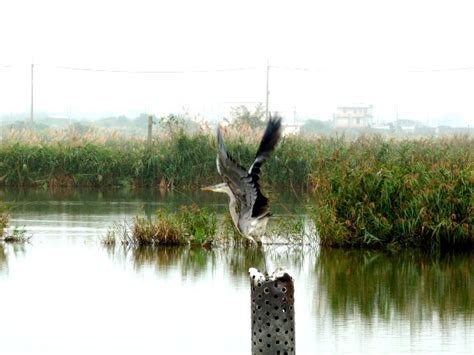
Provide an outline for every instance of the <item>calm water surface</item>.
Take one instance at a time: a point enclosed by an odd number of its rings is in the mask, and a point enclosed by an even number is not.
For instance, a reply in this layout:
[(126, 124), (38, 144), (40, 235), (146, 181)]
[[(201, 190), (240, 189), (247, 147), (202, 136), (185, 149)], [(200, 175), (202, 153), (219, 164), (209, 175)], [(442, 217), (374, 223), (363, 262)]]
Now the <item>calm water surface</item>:
[[(192, 201), (224, 211), (225, 199), (209, 195), (131, 193), (81, 192), (50, 194), (43, 192), (2, 192), (0, 198), (15, 202), (12, 225), (25, 226), (33, 236), (31, 243), (23, 246), (0, 245), (0, 354), (250, 354), (250, 295), (247, 272), (250, 266), (263, 266), (263, 253), (255, 249), (207, 250), (186, 248), (152, 250), (148, 249), (106, 248), (99, 242), (112, 222), (130, 219), (137, 214), (150, 215), (160, 205), (174, 206)], [(382, 253), (274, 246), (266, 248), (265, 254), (272, 264), (286, 266), (295, 277), (296, 345), (298, 354), (335, 353), (474, 353), (474, 254), (433, 256), (408, 253), (389, 255)], [(276, 218), (284, 218), (284, 213), (298, 211), (298, 205), (288, 200), (285, 209), (276, 205)]]

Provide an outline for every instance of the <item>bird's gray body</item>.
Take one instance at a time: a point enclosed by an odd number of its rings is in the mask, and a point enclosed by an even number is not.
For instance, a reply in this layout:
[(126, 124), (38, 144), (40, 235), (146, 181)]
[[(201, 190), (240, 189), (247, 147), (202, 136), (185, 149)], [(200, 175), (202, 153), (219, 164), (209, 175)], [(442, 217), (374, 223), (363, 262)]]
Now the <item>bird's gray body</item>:
[(265, 232), (267, 223), (270, 216), (268, 209), (268, 199), (261, 193), (259, 183), (258, 184), (261, 165), (268, 159), (271, 153), (275, 148), (281, 136), (281, 117), (270, 118), (263, 136), (254, 161), (248, 171), (239, 165), (226, 151), (223, 138), (219, 128), (217, 133), (218, 143), (218, 152), (216, 161), (219, 174), (223, 177), (224, 182), (220, 184), (206, 188), (204, 189), (226, 193), (229, 197), (229, 209), (234, 225), (243, 236), (254, 242), (261, 243), (261, 238)]

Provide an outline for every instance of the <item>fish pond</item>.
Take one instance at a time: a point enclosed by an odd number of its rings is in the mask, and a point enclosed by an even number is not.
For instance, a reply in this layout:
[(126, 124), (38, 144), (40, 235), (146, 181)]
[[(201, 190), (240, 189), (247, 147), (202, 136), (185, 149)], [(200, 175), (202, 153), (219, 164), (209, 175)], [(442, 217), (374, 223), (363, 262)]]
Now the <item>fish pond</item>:
[[(210, 249), (185, 247), (165, 248), (133, 247), (120, 245), (106, 246), (101, 241), (113, 223), (132, 219), (135, 215), (151, 216), (158, 207), (176, 208), (183, 204), (195, 203), (220, 213), (226, 212), (226, 197), (196, 193), (185, 193), (82, 191), (78, 190), (61, 192), (4, 190), (0, 192), (1, 199), (12, 204), (11, 225), (25, 228), (32, 237), (27, 244), (0, 243), (0, 354), (249, 354), (251, 349), (249, 267), (263, 267), (265, 258), (270, 265), (287, 267), (295, 281), (296, 354), (339, 353), (427, 353), (472, 353), (474, 349), (474, 253), (429, 254), (412, 251), (391, 253), (385, 252), (320, 248), (316, 245), (266, 245), (264, 249), (237, 247), (219, 247)], [(287, 218), (289, 214), (304, 213), (304, 208), (297, 199), (286, 198), (284, 204), (274, 206), (274, 220)]]

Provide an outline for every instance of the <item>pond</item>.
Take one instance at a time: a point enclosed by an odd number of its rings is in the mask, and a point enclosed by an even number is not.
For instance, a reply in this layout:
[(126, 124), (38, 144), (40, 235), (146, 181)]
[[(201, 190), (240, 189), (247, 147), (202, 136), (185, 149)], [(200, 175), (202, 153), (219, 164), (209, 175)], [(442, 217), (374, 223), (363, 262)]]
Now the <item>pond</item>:
[[(227, 205), (224, 196), (178, 193), (174, 194), (83, 191), (66, 192), (53, 194), (43, 191), (1, 191), (0, 199), (14, 203), (11, 224), (25, 227), (34, 237), (25, 245), (0, 245), (0, 299), (2, 308), (0, 327), (1, 353), (9, 354), (250, 354), (250, 293), (248, 275), (248, 267), (262, 267), (265, 258), (273, 265), (285, 266), (295, 278), (296, 354), (335, 353), (471, 353), (474, 348), (474, 254), (425, 255), (415, 252), (389, 253), (320, 249), (316, 246), (266, 246), (264, 251), (253, 248), (205, 249), (180, 248), (168, 249), (105, 247), (100, 241), (112, 223), (131, 218), (137, 214), (151, 215), (158, 206), (173, 206), (193, 202), (224, 212)], [(274, 219), (303, 210), (296, 200), (284, 199), (286, 208), (276, 205)]]

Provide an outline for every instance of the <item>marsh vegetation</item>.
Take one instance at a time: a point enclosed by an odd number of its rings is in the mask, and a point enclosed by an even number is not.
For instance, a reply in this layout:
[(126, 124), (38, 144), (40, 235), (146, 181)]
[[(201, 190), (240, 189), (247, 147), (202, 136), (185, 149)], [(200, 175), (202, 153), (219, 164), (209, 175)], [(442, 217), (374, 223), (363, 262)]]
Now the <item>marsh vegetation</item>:
[[(474, 139), (470, 136), (457, 136), (448, 138), (400, 139), (389, 139), (371, 135), (354, 138), (288, 136), (283, 138), (273, 157), (264, 166), (263, 187), (274, 200), (280, 190), (304, 197), (317, 228), (322, 245), (336, 247), (391, 248), (455, 249), (474, 246), (474, 221), (473, 202), (474, 180)], [(104, 135), (93, 131), (82, 134), (71, 132), (48, 139), (31, 132), (12, 133), (0, 147), (0, 184), (11, 186), (36, 186), (52, 189), (60, 187), (125, 187), (129, 188), (150, 187), (164, 190), (177, 189), (194, 189), (220, 181), (215, 165), (216, 145), (214, 133), (207, 130), (196, 130), (190, 133), (177, 126), (171, 126), (156, 137), (149, 147), (142, 139), (124, 139), (119, 135)], [(136, 235), (167, 235), (166, 244), (182, 244), (183, 240), (204, 243), (209, 236), (203, 237), (202, 230), (211, 233), (214, 228), (201, 226), (195, 230), (194, 215), (182, 211), (175, 217), (160, 215), (161, 227), (144, 220), (136, 220)], [(231, 126), (224, 129), (229, 152), (246, 167), (253, 161), (261, 128), (243, 125), (237, 129)], [(146, 237), (142, 242), (158, 243), (155, 239)], [(171, 232), (179, 231), (193, 237), (183, 237)], [(206, 213), (212, 226), (213, 215)]]

